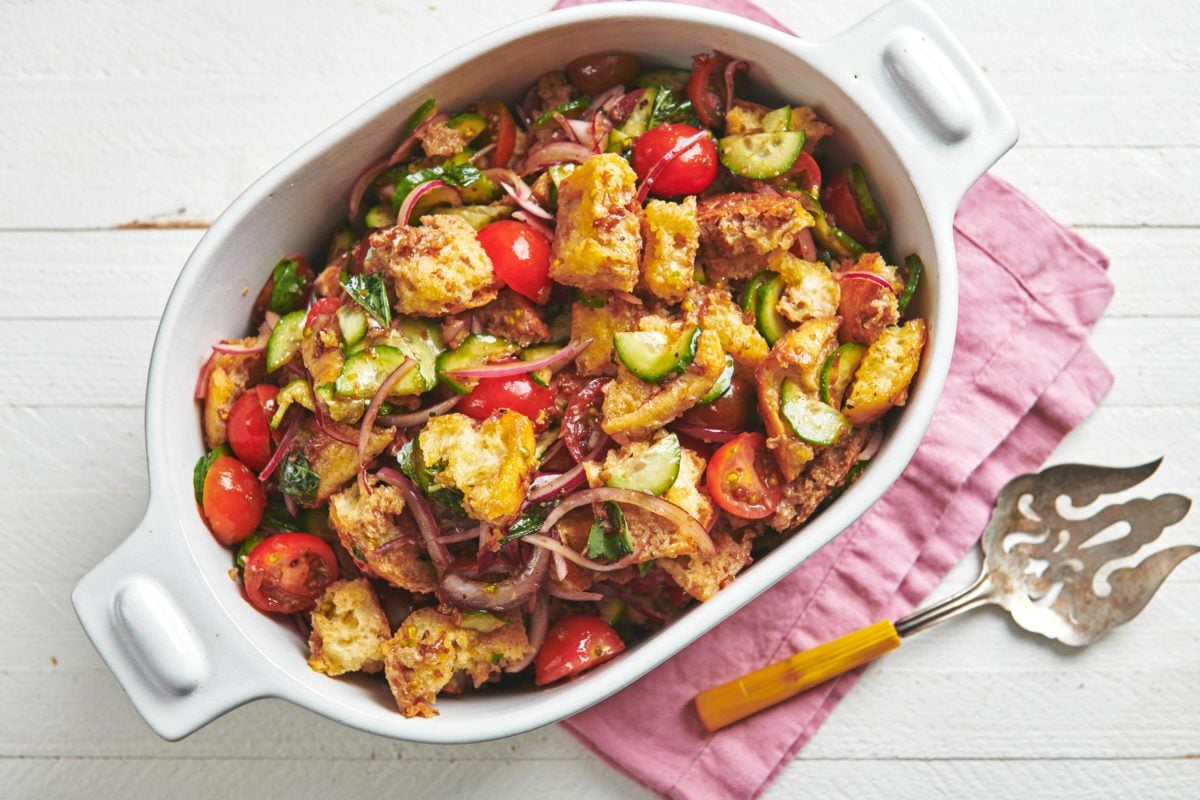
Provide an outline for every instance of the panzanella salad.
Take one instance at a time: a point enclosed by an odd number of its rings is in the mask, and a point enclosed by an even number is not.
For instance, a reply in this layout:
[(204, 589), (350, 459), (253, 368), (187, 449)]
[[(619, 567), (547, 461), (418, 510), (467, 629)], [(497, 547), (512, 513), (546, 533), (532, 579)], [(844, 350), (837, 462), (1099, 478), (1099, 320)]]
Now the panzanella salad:
[(198, 380), (207, 453), (195, 467), (195, 494), (213, 536), (231, 549), (247, 601), (265, 613), (293, 615), (309, 638), (311, 668), (329, 675), (382, 671), (404, 716), (432, 716), (437, 695), (519, 683), (552, 684), (602, 663), (720, 590), (854, 480), (877, 448), (887, 411), (904, 403), (927, 337), (924, 320), (904, 317), (922, 271), (917, 255), (898, 263), (886, 253), (888, 228), (861, 168), (822, 169), (821, 145), (835, 132), (808, 106), (761, 106), (743, 94), (748, 64), (720, 53), (695, 55), (691, 70), (644, 69), (633, 54), (609, 53), (585, 56), (541, 77), (516, 106), (493, 98), (445, 111), (432, 98), (411, 113), (396, 149), (355, 181), (323, 265), (294, 254), (276, 263), (254, 306), (251, 336), (217, 342)]

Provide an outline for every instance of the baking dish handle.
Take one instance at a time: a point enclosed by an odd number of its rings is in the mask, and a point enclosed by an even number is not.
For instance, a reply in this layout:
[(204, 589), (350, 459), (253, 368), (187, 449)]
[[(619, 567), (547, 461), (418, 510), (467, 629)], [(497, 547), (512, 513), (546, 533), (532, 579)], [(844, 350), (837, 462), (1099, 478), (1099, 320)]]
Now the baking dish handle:
[(895, 144), (900, 157), (931, 206), (929, 214), (951, 216), (965, 191), (1018, 140), (1018, 128), (1014, 117), (961, 44), (935, 13), (919, 0), (899, 0), (885, 5), (836, 37), (817, 46), (829, 55), (830, 71)]
[(196, 571), (178, 567), (192, 560), (181, 537), (168, 534), (170, 526), (157, 524), (153, 504), (136, 530), (120, 546), (81, 580), (72, 593), (72, 603), (85, 632), (144, 720), (162, 738), (173, 741), (189, 735), (217, 717), (250, 700), (269, 695), (260, 663), (255, 663), (237, 643), (242, 635), (224, 613), (214, 613), (211, 593)]

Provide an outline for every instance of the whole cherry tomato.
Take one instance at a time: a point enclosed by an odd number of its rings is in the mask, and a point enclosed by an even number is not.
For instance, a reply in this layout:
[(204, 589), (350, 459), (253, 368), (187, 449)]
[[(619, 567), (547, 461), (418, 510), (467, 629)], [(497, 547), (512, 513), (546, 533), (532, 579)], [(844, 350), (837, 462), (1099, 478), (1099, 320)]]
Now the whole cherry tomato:
[(230, 411), (228, 422), (228, 434), (230, 446), (241, 461), (257, 473), (267, 465), (273, 450), (272, 433), (268, 423), (275, 410), (278, 387), (268, 384), (261, 384), (244, 392)]
[[(650, 189), (651, 194), (661, 197), (669, 197), (701, 193), (711, 185), (717, 176), (719, 162), (716, 147), (711, 137), (705, 137), (685, 149), (672, 158), (657, 175)], [(634, 144), (632, 165), (639, 178), (644, 181), (652, 167), (657, 163), (679, 142), (698, 133), (698, 129), (685, 124), (673, 123), (653, 128), (640, 136)]]
[(322, 539), (307, 533), (282, 533), (267, 537), (250, 552), (246, 559), (244, 570), (244, 585), (247, 597), (252, 604), (261, 611), (288, 614), (312, 608), (328, 586), (338, 578), (337, 560), (331, 548)]
[(554, 394), (549, 388), (538, 385), (525, 374), (509, 377), (480, 379), (475, 388), (463, 398), (456, 410), (478, 421), (483, 421), (497, 410), (506, 408), (523, 414), (533, 422), (536, 431), (544, 430), (548, 425), (555, 406)]
[(258, 477), (242, 462), (231, 456), (220, 456), (211, 464), (204, 481), (202, 496), (202, 508), (210, 529), (220, 543), (227, 546), (238, 543), (255, 531), (261, 521), (266, 505), (266, 497)]
[(708, 464), (706, 475), (706, 485), (715, 502), (728, 513), (747, 519), (759, 519), (772, 515), (782, 499), (782, 482), (763, 435), (758, 433), (743, 433), (717, 450)]
[(506, 285), (535, 303), (544, 304), (549, 298), (553, 283), (548, 275), (551, 257), (551, 245), (545, 236), (529, 225), (513, 220), (502, 220), (485, 225), (477, 234), (477, 239), (491, 260), (496, 276)]
[(552, 626), (547, 633), (544, 642), (535, 659), (535, 683), (541, 686), (581, 672), (596, 666), (624, 651), (625, 645), (613, 628), (600, 617), (591, 615), (576, 615), (561, 619)]

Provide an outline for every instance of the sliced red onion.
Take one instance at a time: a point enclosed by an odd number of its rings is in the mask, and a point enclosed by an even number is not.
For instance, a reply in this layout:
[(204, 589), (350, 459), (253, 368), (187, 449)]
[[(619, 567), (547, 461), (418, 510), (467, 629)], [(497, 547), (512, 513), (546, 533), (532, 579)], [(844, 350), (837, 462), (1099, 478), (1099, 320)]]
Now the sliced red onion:
[(399, 472), (394, 469), (385, 467), (376, 472), (376, 477), (400, 491), (417, 524), (431, 559), (440, 575), (451, 562), (451, 557), (445, 545), (440, 541), (437, 523), (425, 499), (411, 482)]
[(458, 395), (428, 407), (404, 415), (382, 415), (377, 417), (377, 422), (386, 426), (392, 426), (400, 428), (406, 428), (424, 424), (432, 417), (446, 412), (452, 409), (461, 401), (463, 396)]
[(568, 345), (548, 356), (532, 361), (511, 361), (447, 371), (446, 375), (458, 378), (510, 377), (560, 365), (569, 361), (583, 351), (593, 340), (589, 338)]
[(733, 60), (727, 64), (724, 73), (726, 96), (726, 101), (725, 105), (726, 113), (731, 108), (734, 98), (734, 79), (737, 71), (742, 70), (747, 70), (749, 66), (747, 62), (739, 60)]
[(513, 218), (526, 224), (535, 229), (549, 241), (553, 241), (555, 237), (554, 231), (541, 220), (534, 216), (523, 211), (517, 211), (512, 214)]
[(594, 154), (590, 148), (576, 142), (552, 142), (529, 151), (519, 171), (522, 176), (526, 176), (550, 166), (563, 163), (570, 162), (582, 164)]
[(494, 142), (481, 148), (473, 155), (469, 159), (472, 164), (478, 165), (480, 160), (486, 155), (493, 151), (496, 146)]
[(552, 477), (540, 485), (535, 482), (532, 486), (527, 496), (529, 502), (543, 502), (565, 491), (572, 491), (583, 483), (586, 477), (582, 462), (563, 473)]
[(615, 571), (636, 564), (638, 558), (634, 555), (628, 556), (616, 562), (605, 564), (591, 560), (556, 539), (540, 534), (530, 534), (523, 537), (522, 541), (535, 545), (541, 551), (560, 554), (568, 560), (584, 568), (592, 571), (603, 572)]
[(478, 548), (481, 552), (485, 549), (490, 537), (490, 526), (485, 522), (480, 522), (475, 533), (478, 540)]
[(817, 257), (817, 251), (812, 232), (810, 228), (803, 228), (797, 236), (793, 248), (801, 259), (811, 262), (816, 261)]
[(604, 595), (597, 592), (592, 592), (568, 589), (557, 584), (550, 583), (547, 590), (550, 595), (558, 599), (574, 602), (596, 602), (604, 599)]
[(675, 431), (703, 441), (716, 442), (728, 442), (739, 436), (742, 432), (696, 426), (680, 422), (675, 422), (670, 426)]
[(303, 414), (295, 413), (292, 418), (267, 464), (259, 475), (260, 481), (266, 482), (282, 461), (299, 430)]
[(365, 478), (367, 446), (379, 409), (392, 389), (406, 374), (417, 366), (417, 362), (410, 357), (406, 357), (404, 361), (385, 378), (376, 392), (363, 416), (359, 430), (357, 445), (357, 461), (359, 469), (359, 477), (360, 487), (365, 495), (370, 495), (370, 490)]
[(524, 658), (507, 666), (505, 672), (516, 673), (525, 669), (531, 664), (544, 643), (548, 625), (548, 603), (544, 593), (539, 592), (529, 621), (528, 640), (530, 647), (529, 654)]
[(834, 275), (839, 281), (852, 280), (866, 280), (874, 283), (892, 292), (892, 287), (885, 278), (874, 273), (863, 271), (850, 271)]
[[(571, 124), (576, 120), (568, 120), (562, 113), (555, 112), (553, 116), (555, 121), (566, 136), (568, 141), (581, 144), (590, 147), (590, 141), (585, 141), (579, 136), (583, 128), (577, 128)], [(586, 126), (588, 123), (582, 123)]]
[(698, 142), (712, 135), (707, 129), (702, 129), (696, 133), (678, 141), (656, 162), (650, 167), (638, 191), (637, 200), (639, 204), (644, 203), (656, 179), (671, 161)]
[(611, 103), (615, 105), (625, 93), (625, 87), (622, 85), (616, 85), (595, 96), (589, 105), (581, 115), (583, 119), (590, 119), (597, 113), (602, 110), (607, 111), (605, 106)]
[[(389, 167), (389, 160), (381, 160), (370, 165), (356, 180), (351, 189), (349, 205), (349, 215), (352, 220), (356, 219), (361, 205), (362, 197), (369, 185), (385, 170)], [(405, 142), (416, 141), (413, 137)]]
[(482, 174), (494, 183), (507, 182), (516, 187), (518, 191), (525, 192), (531, 191), (517, 172), (507, 167), (493, 167), (482, 171)]
[(882, 444), (884, 437), (883, 429), (881, 425), (876, 425), (873, 429), (871, 435), (863, 449), (860, 453), (857, 460), (861, 462), (870, 460), (876, 455)]
[(468, 529), (448, 534), (444, 534), (437, 537), (438, 542), (446, 545), (459, 543), (478, 538), (478, 531), (477, 526), (473, 526)]
[(418, 201), (424, 196), (433, 190), (445, 188), (453, 192), (458, 199), (458, 204), (461, 204), (461, 197), (458, 193), (456, 188), (440, 180), (431, 180), (418, 185), (407, 195), (402, 203), (397, 215), (397, 224), (410, 224), (410, 219)]
[(439, 583), (439, 593), (448, 602), (460, 608), (487, 610), (493, 612), (503, 613), (518, 608), (526, 603), (539, 591), (547, 576), (551, 560), (549, 551), (535, 549), (521, 571), (503, 580), (497, 581), (476, 581), (457, 573), (446, 574)]
[(210, 352), (209, 356), (202, 366), (197, 381), (194, 392), (194, 399), (199, 400), (205, 399), (207, 395), (207, 389), (210, 375), (215, 365), (214, 353)]
[(531, 193), (527, 196), (521, 196), (515, 188), (506, 183), (501, 182), (500, 186), (520, 207), (528, 213), (546, 220), (553, 220), (554, 216), (540, 207), (534, 199)]
[(556, 579), (561, 582), (566, 579), (568, 572), (568, 565), (566, 559), (562, 554), (555, 552), (553, 555), (553, 560)]
[(591, 139), (591, 145), (594, 153), (598, 154), (603, 152), (608, 140), (608, 134), (614, 127), (611, 121), (605, 113), (598, 113), (592, 119), (589, 132)]
[[(540, 529), (540, 533), (545, 533), (553, 529), (554, 525), (573, 509), (596, 502), (610, 501), (638, 506), (675, 524), (694, 541), (702, 552), (714, 553), (714, 546), (704, 526), (682, 508), (662, 498), (643, 492), (613, 487), (597, 487), (580, 491), (563, 499), (547, 517)], [(531, 535), (522, 538), (526, 541), (531, 541)]]
[(283, 500), (286, 508), (289, 514), (293, 517), (298, 517), (300, 512), (298, 505), (292, 496), (284, 493)]
[(275, 326), (281, 317), (278, 313), (269, 310), (265, 312), (263, 322), (259, 325), (258, 336), (264, 340), (268, 339)]

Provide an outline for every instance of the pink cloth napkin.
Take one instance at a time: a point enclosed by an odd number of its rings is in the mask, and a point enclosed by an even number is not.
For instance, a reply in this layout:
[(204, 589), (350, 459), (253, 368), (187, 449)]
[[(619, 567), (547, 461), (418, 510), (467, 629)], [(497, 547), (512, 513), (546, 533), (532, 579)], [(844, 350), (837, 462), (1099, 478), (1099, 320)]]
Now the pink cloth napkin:
[[(1113, 378), (1085, 340), (1113, 293), (1104, 256), (1004, 182), (986, 175), (969, 191), (959, 209), (954, 225), (961, 286), (958, 338), (950, 372), (939, 407), (918, 452), (895, 486), (860, 520), (769, 591), (655, 671), (617, 695), (563, 723), (564, 727), (603, 759), (663, 796), (679, 798), (756, 797), (809, 739), (859, 677), (856, 671), (716, 734), (704, 732), (690, 702), (700, 690), (884, 618), (897, 618), (911, 611), (976, 542), (987, 521), (996, 494), (1011, 477), (1037, 469), (1069, 431), (1090, 413), (1110, 386)], [(745, 0), (696, 2), (783, 27)], [(558, 6), (579, 5), (590, 0), (566, 0)]]

